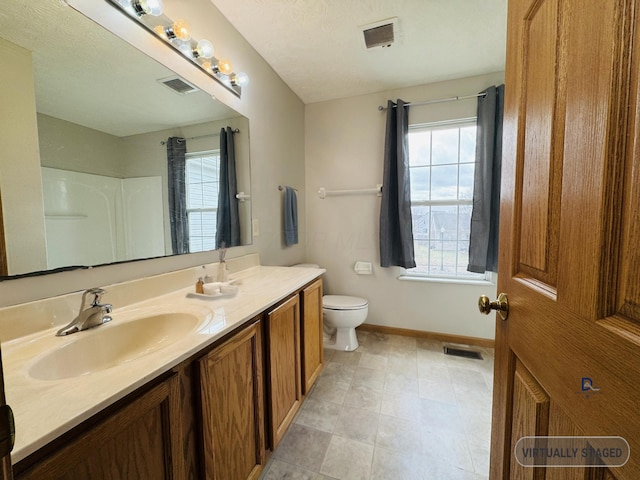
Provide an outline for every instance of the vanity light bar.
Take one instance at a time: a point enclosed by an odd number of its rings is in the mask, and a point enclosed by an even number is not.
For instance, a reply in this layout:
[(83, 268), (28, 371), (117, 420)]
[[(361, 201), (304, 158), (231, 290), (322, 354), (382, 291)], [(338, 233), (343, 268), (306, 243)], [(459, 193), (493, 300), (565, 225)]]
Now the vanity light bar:
[(242, 72), (233, 72), (231, 61), (225, 59), (219, 59), (214, 56), (214, 48), (210, 41), (204, 39), (198, 40), (193, 38), (189, 30), (189, 26), (184, 20), (180, 19), (174, 21), (162, 13), (162, 2), (158, 0), (105, 0), (122, 12), (131, 19), (178, 52), (185, 58), (238, 97), (241, 97), (242, 89), (248, 82), (248, 76)]

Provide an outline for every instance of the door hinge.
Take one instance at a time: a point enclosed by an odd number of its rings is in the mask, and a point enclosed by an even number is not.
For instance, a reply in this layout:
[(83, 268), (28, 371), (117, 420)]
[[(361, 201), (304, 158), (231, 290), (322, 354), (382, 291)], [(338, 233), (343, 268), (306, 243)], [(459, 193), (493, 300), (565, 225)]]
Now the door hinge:
[(7, 405), (2, 405), (0, 408), (0, 457), (3, 457), (7, 455), (12, 451), (15, 441), (15, 429), (14, 416), (11, 408)]

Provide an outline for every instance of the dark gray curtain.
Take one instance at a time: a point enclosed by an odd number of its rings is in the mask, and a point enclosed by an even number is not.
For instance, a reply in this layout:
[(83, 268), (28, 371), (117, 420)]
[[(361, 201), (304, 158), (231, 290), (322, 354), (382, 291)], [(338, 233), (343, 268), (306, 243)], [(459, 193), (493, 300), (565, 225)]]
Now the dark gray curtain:
[(502, 160), (502, 132), (504, 97), (504, 85), (490, 87), (481, 93), (485, 93), (485, 97), (478, 97), (477, 121), (476, 158), (474, 182), (473, 205), (471, 222), (468, 271), (480, 273), (487, 271), (497, 272), (501, 166)]
[(240, 230), (238, 208), (236, 172), (234, 141), (233, 130), (229, 126), (220, 130), (220, 165), (219, 188), (217, 219), (216, 242), (216, 248), (237, 246), (240, 245)]
[(186, 184), (185, 180), (186, 152), (186, 139), (177, 137), (170, 137), (167, 142), (168, 182), (169, 210), (172, 244), (172, 249), (174, 254), (189, 253), (189, 242), (188, 223), (186, 203)]
[(403, 100), (397, 100), (397, 105), (388, 100), (387, 109), (382, 196), (379, 231), (380, 255), (380, 263), (382, 267), (399, 266), (406, 268), (411, 268), (415, 267), (411, 209), (408, 140), (408, 106)]

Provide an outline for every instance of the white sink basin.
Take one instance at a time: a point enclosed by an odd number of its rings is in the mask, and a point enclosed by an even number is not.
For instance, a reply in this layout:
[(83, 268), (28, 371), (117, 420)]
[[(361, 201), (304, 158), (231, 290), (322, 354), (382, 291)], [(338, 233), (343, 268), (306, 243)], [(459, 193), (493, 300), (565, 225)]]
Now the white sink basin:
[(35, 379), (46, 380), (59, 380), (88, 374), (106, 369), (128, 362), (165, 347), (181, 339), (186, 335), (195, 331), (211, 317), (203, 312), (161, 312), (156, 309), (151, 312), (129, 312), (121, 317), (115, 312), (112, 322), (84, 331), (72, 334), (64, 344), (40, 356), (29, 368), (29, 375)]

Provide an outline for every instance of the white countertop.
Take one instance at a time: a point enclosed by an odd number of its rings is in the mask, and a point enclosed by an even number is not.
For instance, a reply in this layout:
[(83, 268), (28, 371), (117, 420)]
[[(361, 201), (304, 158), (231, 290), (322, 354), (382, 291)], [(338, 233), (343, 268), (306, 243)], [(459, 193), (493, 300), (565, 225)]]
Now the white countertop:
[[(240, 284), (236, 296), (210, 299), (194, 298), (188, 294), (194, 292), (194, 285), (119, 309), (115, 304), (111, 323), (64, 337), (55, 337), (58, 326), (1, 344), (7, 402), (15, 413), (16, 441), (11, 460), (16, 463), (98, 412), (200, 351), (240, 325), (248, 321), (324, 273), (322, 269), (256, 266), (230, 276)], [(136, 312), (159, 308), (168, 311), (189, 311), (206, 319), (201, 327), (167, 346), (122, 364), (78, 377), (59, 380), (37, 380), (28, 375), (29, 369), (43, 354), (86, 335), (100, 335), (101, 329), (112, 328)]]

